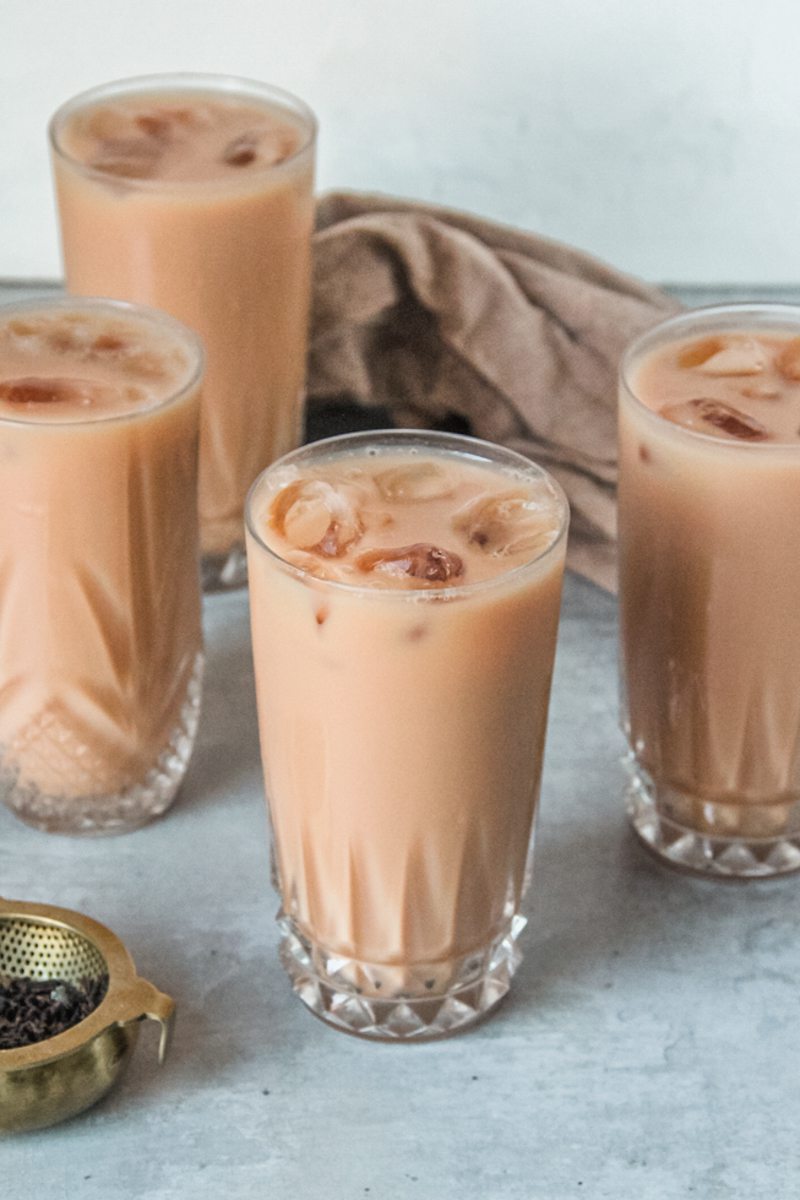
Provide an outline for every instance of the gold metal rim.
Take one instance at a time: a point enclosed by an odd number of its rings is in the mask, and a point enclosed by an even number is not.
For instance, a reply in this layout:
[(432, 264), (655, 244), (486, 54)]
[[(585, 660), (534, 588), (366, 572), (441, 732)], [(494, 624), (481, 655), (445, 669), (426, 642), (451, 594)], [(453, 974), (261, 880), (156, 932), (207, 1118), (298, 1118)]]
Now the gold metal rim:
[(0, 899), (0, 920), (8, 918), (61, 928), (81, 936), (96, 948), (105, 961), (109, 979), (106, 995), (94, 1011), (76, 1025), (62, 1033), (32, 1045), (9, 1050), (0, 1050), (0, 1073), (26, 1069), (59, 1059), (86, 1045), (113, 1025), (124, 1025), (148, 1016), (161, 1024), (159, 1058), (162, 1062), (170, 1039), (174, 1013), (174, 1002), (147, 981), (137, 976), (134, 961), (122, 941), (105, 926), (78, 912), (53, 906)]

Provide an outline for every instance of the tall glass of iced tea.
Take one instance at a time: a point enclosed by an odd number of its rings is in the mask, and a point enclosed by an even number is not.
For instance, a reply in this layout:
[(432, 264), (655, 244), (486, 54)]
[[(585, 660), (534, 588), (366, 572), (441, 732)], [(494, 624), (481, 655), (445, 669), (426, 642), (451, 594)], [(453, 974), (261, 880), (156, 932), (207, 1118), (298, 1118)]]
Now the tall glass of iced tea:
[(196, 490), (202, 348), (194, 334), (164, 314), (124, 303), (67, 298), (0, 308), (0, 675), (0, 797), (19, 817), (44, 830), (81, 835), (121, 832), (143, 824), (168, 808), (186, 771), (197, 725), (202, 667)]
[(727, 305), (681, 314), (645, 334), (628, 351), (621, 368), (619, 520), (623, 720), (629, 743), (632, 780), (628, 798), (632, 825), (644, 843), (669, 863), (706, 875), (747, 878), (782, 874), (800, 868), (800, 309), (780, 304)]
[(305, 375), (316, 121), (302, 101), (267, 85), (225, 76), (177, 74), (127, 80), (98, 87), (67, 102), (54, 116), (50, 130), (67, 284), (72, 293), (107, 296), (154, 305), (174, 315), (202, 336), (207, 352), (207, 373), (201, 412), (199, 496), (204, 585), (209, 589), (240, 585), (245, 578), (242, 520), (245, 495), (254, 478), (269, 462), (299, 444)]
[(316, 1014), (337, 1027), (372, 1038), (415, 1039), (449, 1033), (478, 1019), (504, 996), (519, 958), (520, 903), (539, 788), (569, 512), (561, 489), (543, 470), (514, 453), (466, 438), (396, 431), (331, 439), (294, 453), (263, 473), (251, 491), (247, 510), (252, 622), (262, 753), (273, 828), (275, 862), (281, 899), (282, 958), (298, 994)]

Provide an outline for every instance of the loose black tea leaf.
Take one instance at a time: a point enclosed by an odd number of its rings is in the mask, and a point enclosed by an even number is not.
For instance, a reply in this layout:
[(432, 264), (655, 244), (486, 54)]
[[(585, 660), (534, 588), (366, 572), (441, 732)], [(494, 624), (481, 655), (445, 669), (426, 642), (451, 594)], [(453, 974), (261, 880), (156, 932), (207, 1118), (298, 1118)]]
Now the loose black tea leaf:
[(108, 975), (103, 975), (97, 978), (82, 978), (76, 984), (60, 979), (38, 980), (26, 977), (11, 978), (0, 976), (0, 1050), (14, 1049), (43, 1041), (67, 1030), (86, 1018), (100, 1004), (108, 988)]

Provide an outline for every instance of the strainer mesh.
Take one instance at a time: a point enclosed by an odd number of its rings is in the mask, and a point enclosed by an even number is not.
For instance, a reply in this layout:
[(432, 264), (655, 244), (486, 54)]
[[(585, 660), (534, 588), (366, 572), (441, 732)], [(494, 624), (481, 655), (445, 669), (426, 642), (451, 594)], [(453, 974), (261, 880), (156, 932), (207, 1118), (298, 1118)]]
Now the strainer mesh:
[(0, 976), (27, 977), (38, 979), (62, 979), (75, 984), (85, 978), (94, 980), (106, 974), (107, 968), (102, 954), (90, 941), (74, 931), (24, 918), (11, 917), (7, 918), (0, 917)]

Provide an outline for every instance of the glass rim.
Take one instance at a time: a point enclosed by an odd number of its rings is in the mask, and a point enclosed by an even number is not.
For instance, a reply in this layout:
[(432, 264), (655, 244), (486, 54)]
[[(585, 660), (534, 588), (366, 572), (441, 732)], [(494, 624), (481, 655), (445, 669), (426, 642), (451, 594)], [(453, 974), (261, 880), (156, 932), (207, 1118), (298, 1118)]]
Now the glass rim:
[(786, 441), (744, 441), (717, 437), (667, 420), (641, 400), (632, 382), (631, 375), (635, 362), (660, 345), (666, 345), (693, 331), (699, 338), (714, 331), (714, 323), (731, 317), (731, 333), (740, 320), (756, 322), (760, 319), (763, 327), (790, 332), (794, 326), (800, 338), (800, 304), (778, 301), (745, 300), (707, 305), (683, 310), (659, 321), (636, 336), (627, 346), (620, 361), (618, 375), (621, 389), (637, 411), (662, 430), (667, 426), (673, 436), (679, 439), (714, 447), (722, 453), (741, 452), (762, 454), (793, 453), (800, 451), (800, 444)]
[(193, 330), (162, 310), (132, 302), (100, 297), (66, 296), (34, 299), (11, 302), (0, 305), (0, 325), (17, 313), (49, 313), (60, 310), (110, 313), (127, 317), (139, 317), (174, 334), (191, 352), (188, 377), (162, 398), (125, 412), (102, 415), (84, 415), (53, 421), (0, 414), (0, 426), (18, 426), (51, 430), (55, 429), (107, 424), (135, 420), (180, 402), (202, 382), (205, 365), (205, 351), (202, 340)]
[[(562, 486), (546, 468), (510, 448), (470, 436), (433, 430), (399, 428), (385, 428), (337, 435), (307, 443), (276, 460), (259, 473), (247, 493), (244, 512), (246, 530), (256, 544), (284, 573), (308, 586), (394, 601), (403, 600), (441, 603), (495, 588), (502, 587), (539, 567), (556, 553), (566, 542), (570, 520), (569, 502)], [(381, 588), (339, 580), (325, 579), (289, 562), (268, 544), (255, 527), (253, 516), (253, 504), (267, 477), (297, 460), (343, 447), (403, 444), (427, 446), (439, 452), (446, 447), (466, 455), (473, 461), (499, 465), (505, 464), (548, 481), (559, 503), (560, 519), (558, 531), (553, 541), (530, 559), (494, 576), (455, 586), (439, 587)]]
[(173, 180), (114, 177), (82, 161), (67, 151), (59, 138), (70, 116), (106, 99), (170, 89), (212, 93), (240, 95), (270, 101), (301, 118), (305, 137), (294, 151), (276, 163), (265, 164), (237, 180), (242, 183), (284, 172), (315, 147), (318, 131), (318, 120), (310, 106), (296, 94), (270, 83), (226, 73), (178, 71), (124, 77), (99, 84), (75, 94), (60, 105), (53, 114), (47, 126), (48, 139), (54, 156), (87, 176), (107, 182), (113, 178), (134, 190), (151, 191), (165, 190), (190, 191), (223, 185), (230, 186), (231, 180), (228, 176), (214, 180)]

